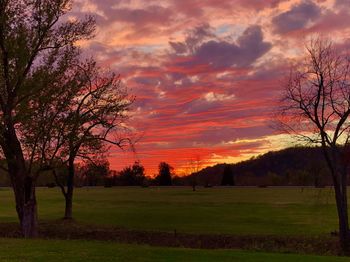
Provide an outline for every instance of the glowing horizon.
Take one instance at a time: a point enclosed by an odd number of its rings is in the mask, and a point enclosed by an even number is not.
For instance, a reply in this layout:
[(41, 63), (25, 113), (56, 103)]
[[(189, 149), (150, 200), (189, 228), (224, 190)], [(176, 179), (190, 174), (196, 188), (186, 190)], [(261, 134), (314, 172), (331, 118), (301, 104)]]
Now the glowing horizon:
[(106, 67), (120, 74), (131, 93), (136, 95), (133, 114), (128, 124), (140, 139), (136, 145), (136, 153), (113, 149), (109, 157), (111, 168), (119, 170), (139, 159), (145, 167), (148, 175), (156, 173), (159, 162), (164, 161), (173, 166), (178, 174), (185, 173), (191, 160), (200, 158), (203, 167), (225, 162), (235, 163), (272, 150), (277, 150), (292, 144), (290, 139), (270, 128), (271, 121), (282, 87), (283, 80), (291, 64), (301, 56), (306, 38), (316, 34), (329, 36), (346, 50), (350, 48), (350, 0), (265, 0), (224, 0), (220, 1), (210, 0), (166, 0), (162, 1), (120, 0), (76, 0), (70, 17), (81, 17), (87, 14), (96, 15), (97, 25), (96, 39), (82, 43), (86, 56), (93, 55), (102, 67)]

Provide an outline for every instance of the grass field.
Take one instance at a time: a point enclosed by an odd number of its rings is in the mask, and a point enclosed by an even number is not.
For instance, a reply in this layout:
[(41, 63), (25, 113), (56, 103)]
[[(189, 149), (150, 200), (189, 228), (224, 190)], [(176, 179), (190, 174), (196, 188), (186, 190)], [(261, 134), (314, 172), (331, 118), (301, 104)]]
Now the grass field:
[[(160, 231), (187, 233), (250, 235), (297, 235), (301, 236), (324, 235), (329, 236), (331, 231), (337, 230), (337, 219), (333, 193), (331, 189), (297, 188), (199, 188), (196, 192), (192, 192), (191, 188), (146, 188), (79, 188), (75, 190), (74, 209), (74, 217), (77, 223), (108, 227), (118, 227), (128, 229)], [(345, 258), (274, 254), (221, 250), (206, 250), (160, 248), (134, 245), (123, 245), (114, 243), (86, 241), (62, 241), (42, 240), (30, 241), (11, 239), (0, 239), (0, 261), (86, 261), (87, 256), (89, 261), (180, 261), (279, 261), (283, 260), (288, 261), (349, 261)], [(37, 192), (39, 209), (39, 219), (43, 221), (52, 221), (62, 218), (64, 209), (63, 197), (58, 189), (38, 188)], [(4, 188), (0, 190), (0, 222), (17, 222), (13, 198), (13, 194), (10, 189)], [(18, 250), (26, 250), (30, 253), (23, 258)]]
[(272, 262), (276, 261), (293, 262), (303, 261), (338, 262), (350, 261), (348, 258), (340, 257), (314, 256), (306, 255), (282, 254), (274, 254), (254, 252), (249, 252), (226, 250), (204, 250), (176, 248), (161, 248), (145, 246), (117, 244), (105, 242), (87, 241), (80, 241), (32, 240), (4, 239), (0, 239), (0, 261), (33, 261), (37, 262), (58, 261), (56, 262), (68, 261), (72, 262), (79, 261), (150, 261), (185, 261), (189, 262), (194, 261), (199, 261), (203, 262), (208, 261), (227, 261), (260, 262), (265, 261)]
[[(140, 188), (82, 188), (76, 189), (74, 201), (74, 217), (78, 222), (101, 225), (122, 227), (127, 229), (173, 231), (189, 233), (240, 234), (266, 234), (289, 235), (301, 234), (305, 235), (328, 234), (332, 231), (337, 229), (337, 217), (332, 192), (330, 188), (321, 189), (307, 188), (302, 191), (298, 188), (200, 188), (195, 193), (189, 188)], [(50, 189), (40, 187), (37, 191), (39, 210), (39, 219), (44, 220), (55, 220), (63, 217), (64, 201), (58, 188)], [(0, 222), (10, 222), (17, 221), (13, 201), (13, 195), (11, 189), (1, 189), (0, 194)]]

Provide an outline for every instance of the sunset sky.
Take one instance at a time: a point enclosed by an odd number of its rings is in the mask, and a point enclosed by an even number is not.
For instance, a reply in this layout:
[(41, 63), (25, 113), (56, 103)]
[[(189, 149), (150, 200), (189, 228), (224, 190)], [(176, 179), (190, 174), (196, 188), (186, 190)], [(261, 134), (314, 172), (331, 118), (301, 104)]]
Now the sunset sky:
[(136, 136), (140, 138), (136, 146), (136, 153), (112, 150), (110, 157), (111, 167), (118, 170), (136, 160), (140, 160), (149, 176), (155, 174), (160, 161), (165, 161), (174, 166), (178, 175), (188, 171), (187, 167), (191, 160), (200, 159), (203, 166), (226, 162), (230, 163), (237, 162), (268, 151), (282, 148), (290, 145), (290, 139), (271, 129), (272, 118), (283, 85), (283, 81), (292, 63), (300, 58), (303, 53), (303, 48), (308, 38), (317, 34), (321, 34), (344, 46), (350, 46), (350, 0), (322, 0), (316, 1), (271, 0), (76, 0), (70, 17), (82, 17), (86, 14), (96, 15), (97, 25), (96, 37), (92, 40), (82, 44), (86, 55), (93, 55), (100, 65), (121, 74), (122, 81), (129, 87), (129, 92), (136, 95), (132, 116), (128, 124)]

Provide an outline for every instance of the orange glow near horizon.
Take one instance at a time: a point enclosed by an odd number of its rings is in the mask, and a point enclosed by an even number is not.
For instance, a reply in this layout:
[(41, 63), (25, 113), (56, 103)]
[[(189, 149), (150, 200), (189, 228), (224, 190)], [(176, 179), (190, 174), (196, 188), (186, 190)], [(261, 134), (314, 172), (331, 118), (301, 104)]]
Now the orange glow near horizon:
[(201, 167), (227, 162), (232, 164), (272, 150), (276, 150), (292, 145), (292, 139), (270, 128), (285, 77), (292, 62), (298, 59), (302, 53), (306, 39), (315, 35), (331, 36), (334, 41), (344, 48), (350, 50), (350, 6), (348, 0), (248, 0), (206, 0), (202, 1), (188, 0), (144, 1), (139, 0), (125, 1), (103, 0), (75, 0), (70, 17), (82, 18), (87, 14), (95, 15), (97, 23), (96, 38), (80, 44), (87, 56), (94, 56), (100, 65), (121, 74), (123, 81), (136, 97), (131, 118), (127, 124), (134, 131), (136, 152), (123, 152), (112, 148), (109, 158), (112, 169), (119, 170), (138, 159), (145, 166), (147, 175), (156, 175), (159, 162), (164, 161), (175, 167), (175, 172), (180, 175), (188, 173), (192, 159), (200, 158)]

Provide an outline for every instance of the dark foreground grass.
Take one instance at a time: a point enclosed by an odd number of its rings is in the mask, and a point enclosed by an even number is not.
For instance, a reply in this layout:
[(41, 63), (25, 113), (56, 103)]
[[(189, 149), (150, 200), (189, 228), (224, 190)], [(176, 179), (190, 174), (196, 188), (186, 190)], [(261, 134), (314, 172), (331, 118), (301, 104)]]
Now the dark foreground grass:
[(338, 257), (317, 256), (286, 254), (273, 254), (254, 252), (247, 252), (227, 250), (205, 250), (176, 248), (163, 248), (138, 245), (132, 245), (118, 244), (109, 242), (87, 241), (82, 241), (34, 240), (0, 239), (0, 261), (34, 261), (38, 262), (55, 261), (61, 262), (66, 261), (129, 261), (189, 261), (236, 261), (253, 262), (267, 261), (271, 262), (276, 261), (292, 262), (303, 261), (337, 262), (350, 261), (350, 258)]
[[(337, 229), (337, 218), (332, 189), (268, 188), (200, 188), (194, 193), (191, 188), (136, 188), (82, 188), (76, 189), (74, 201), (74, 222), (61, 222), (64, 210), (63, 197), (58, 189), (38, 188), (37, 193), (38, 197), (41, 237), (52, 239), (77, 239), (73, 240), (37, 240), (27, 241), (11, 238), (0, 240), (0, 261), (218, 261), (348, 261), (347, 258), (257, 253), (249, 251), (243, 252), (225, 250), (185, 249), (181, 247), (200, 248), (224, 248), (281, 252), (294, 252), (318, 254), (338, 254), (337, 238), (331, 236), (330, 232)], [(0, 215), (1, 237), (18, 230), (12, 190), (0, 188)], [(143, 246), (148, 243), (154, 247)], [(179, 247), (174, 249), (169, 246)]]
[[(191, 188), (136, 188), (80, 188), (75, 190), (74, 205), (74, 218), (79, 223), (90, 224), (100, 226), (113, 226), (127, 229), (160, 231), (186, 233), (224, 234), (247, 235), (317, 235), (328, 234), (337, 229), (337, 218), (333, 194), (330, 188), (321, 189), (307, 188), (303, 190), (299, 188), (200, 188), (194, 193)], [(37, 191), (39, 210), (39, 219), (47, 221), (59, 219), (63, 216), (64, 206), (63, 198), (58, 188), (50, 189), (40, 187)], [(0, 222), (17, 222), (12, 191), (8, 189), (1, 189), (0, 194)]]

